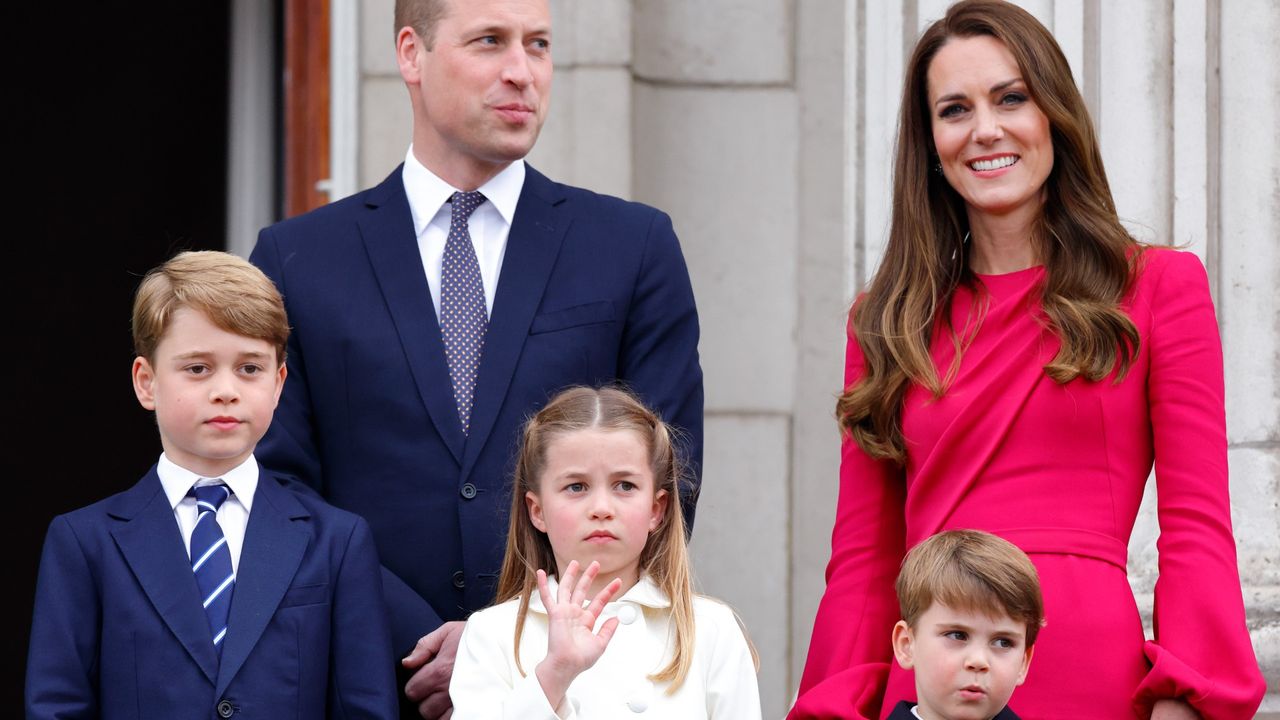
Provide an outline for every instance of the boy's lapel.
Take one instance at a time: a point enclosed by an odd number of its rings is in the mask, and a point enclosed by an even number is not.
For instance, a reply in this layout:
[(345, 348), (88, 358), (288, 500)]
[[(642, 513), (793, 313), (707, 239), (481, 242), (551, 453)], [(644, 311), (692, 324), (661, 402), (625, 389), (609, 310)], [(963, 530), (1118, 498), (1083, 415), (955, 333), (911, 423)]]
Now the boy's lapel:
[(109, 515), (124, 522), (111, 530), (111, 535), (154, 608), (211, 682), (215, 681), (218, 671), (218, 661), (212, 643), (208, 620), (202, 609), (201, 598), (173, 511), (168, 503), (154, 466), (143, 479), (130, 490), (114, 499), (107, 509)]
[(220, 698), (255, 646), (273, 616), (301, 563), (310, 535), (304, 524), (295, 525), (294, 520), (310, 518), (310, 512), (287, 491), (279, 485), (274, 477), (260, 468), (259, 480), (244, 538), (228, 622), (228, 630), (217, 675), (215, 696)]

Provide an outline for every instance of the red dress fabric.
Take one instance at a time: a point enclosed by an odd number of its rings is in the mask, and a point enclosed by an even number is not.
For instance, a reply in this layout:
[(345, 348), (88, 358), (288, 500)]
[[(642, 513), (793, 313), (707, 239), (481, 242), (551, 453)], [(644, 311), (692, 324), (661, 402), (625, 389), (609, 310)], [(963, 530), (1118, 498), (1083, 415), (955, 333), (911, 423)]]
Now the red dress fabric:
[[(1146, 717), (1156, 699), (1181, 696), (1209, 720), (1251, 718), (1266, 689), (1246, 629), (1229, 508), (1221, 345), (1204, 268), (1192, 254), (1151, 248), (1140, 257), (1138, 277), (1123, 305), (1140, 332), (1140, 352), (1124, 381), (1054, 383), (1042, 370), (1060, 345), (1038, 309), (1043, 267), (980, 278), (988, 296), (986, 314), (947, 393), (937, 400), (919, 386), (908, 390), (902, 415), (908, 455), (905, 469), (867, 457), (852, 440), (843, 444), (839, 498), (826, 589), (817, 616), (799, 698), (788, 718), (884, 718), (898, 700), (915, 698), (913, 676), (893, 663), (889, 635), (899, 616), (893, 585), (905, 549), (942, 530), (971, 527), (997, 533), (1025, 550), (1040, 572), (1047, 622), (1039, 636), (1027, 681), (1013, 695), (1009, 708), (1025, 719)], [(1146, 642), (1126, 573), (1127, 545), (1153, 460), (1156, 473), (1160, 534), (1154, 641)], [(981, 298), (963, 287), (955, 293), (951, 318), (959, 331)], [(858, 345), (849, 341), (845, 386), (858, 380), (864, 363)], [(937, 335), (931, 349), (938, 368), (947, 368), (955, 354), (951, 342)]]

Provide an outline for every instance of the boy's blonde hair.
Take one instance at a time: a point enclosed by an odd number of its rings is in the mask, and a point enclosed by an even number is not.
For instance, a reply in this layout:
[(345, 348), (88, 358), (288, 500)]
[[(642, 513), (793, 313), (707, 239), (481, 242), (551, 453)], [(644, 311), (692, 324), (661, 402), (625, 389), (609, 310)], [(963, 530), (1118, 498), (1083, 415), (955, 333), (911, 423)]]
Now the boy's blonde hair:
[(1026, 624), (1026, 648), (1032, 648), (1043, 621), (1043, 603), (1037, 571), (1027, 555), (1011, 543), (990, 533), (974, 530), (953, 530), (936, 534), (915, 547), (906, 555), (895, 585), (903, 620), (914, 630), (919, 617), (936, 602), (958, 610), (981, 612), (990, 616), (999, 613)]
[(231, 333), (267, 342), (275, 348), (277, 364), (285, 363), (286, 345), (290, 330), (282, 298), (275, 286), (258, 268), (238, 256), (219, 251), (189, 251), (181, 253), (147, 273), (136, 292), (132, 315), (132, 328), (135, 354), (154, 362), (154, 354), (176, 310), (185, 307), (201, 312), (217, 327)]
[(630, 431), (636, 433), (647, 448), (656, 491), (667, 491), (668, 504), (662, 520), (649, 536), (638, 563), (671, 600), (673, 654), (669, 665), (649, 677), (656, 682), (670, 682), (667, 693), (674, 693), (684, 681), (691, 665), (695, 638), (691, 573), (680, 501), (681, 468), (672, 430), (654, 413), (628, 392), (615, 388), (572, 387), (558, 394), (526, 423), (515, 473), (506, 550), (499, 578), (496, 602), (520, 599), (513, 642), (518, 670), (525, 674), (518, 654), (530, 599), (536, 587), (536, 572), (539, 568), (550, 571), (557, 567), (548, 536), (533, 526), (524, 503), (526, 492), (538, 493), (549, 445), (560, 437), (580, 430)]

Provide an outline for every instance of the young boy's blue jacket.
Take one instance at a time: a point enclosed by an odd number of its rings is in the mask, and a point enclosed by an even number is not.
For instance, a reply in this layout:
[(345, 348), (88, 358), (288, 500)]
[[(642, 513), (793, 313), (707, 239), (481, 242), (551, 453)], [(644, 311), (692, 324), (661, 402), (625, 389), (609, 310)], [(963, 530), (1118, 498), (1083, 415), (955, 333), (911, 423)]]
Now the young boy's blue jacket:
[(177, 522), (154, 467), (130, 490), (53, 519), (45, 542), (37, 587), (26, 682), (26, 718), (165, 718), (393, 718), (397, 711), (389, 630), (381, 593), (379, 564), (368, 527), (361, 518), (329, 506), (311, 494), (289, 490), (288, 481), (261, 468), (240, 557), (226, 639), (218, 659)]

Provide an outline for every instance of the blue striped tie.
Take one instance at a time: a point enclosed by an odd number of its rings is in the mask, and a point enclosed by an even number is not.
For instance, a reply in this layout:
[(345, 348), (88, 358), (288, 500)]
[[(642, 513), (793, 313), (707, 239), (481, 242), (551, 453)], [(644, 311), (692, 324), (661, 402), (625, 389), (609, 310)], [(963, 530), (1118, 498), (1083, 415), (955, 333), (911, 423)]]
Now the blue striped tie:
[(455, 401), (464, 435), (468, 433), (477, 374), (488, 320), (483, 283), (474, 247), (469, 233), (468, 220), (473, 211), (487, 199), (480, 192), (457, 192), (451, 198), (451, 223), (442, 261), (441, 292), (441, 327), (447, 362), (455, 395)]
[(214, 646), (220, 656), (222, 642), (226, 635), (229, 612), (235, 581), (230, 554), (223, 531), (216, 520), (217, 510), (230, 495), (230, 491), (224, 483), (193, 487), (189, 495), (194, 495), (197, 501), (198, 517), (190, 539), (190, 556), (193, 570), (209, 623)]

